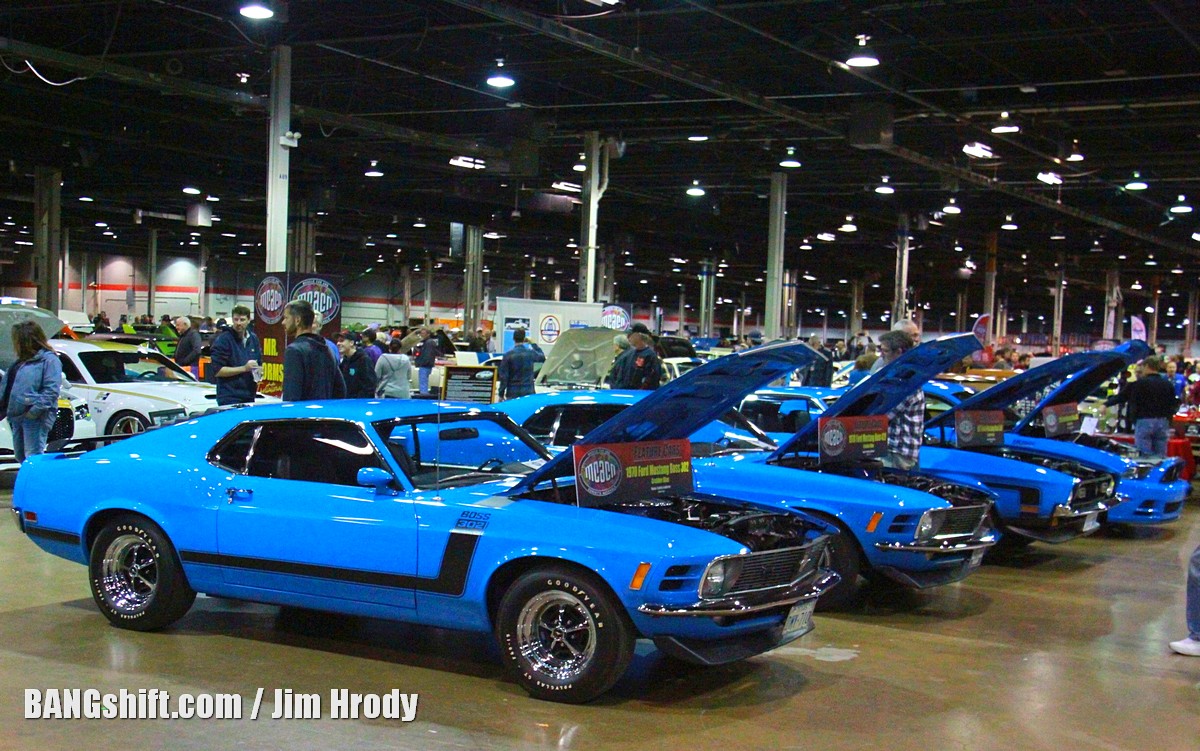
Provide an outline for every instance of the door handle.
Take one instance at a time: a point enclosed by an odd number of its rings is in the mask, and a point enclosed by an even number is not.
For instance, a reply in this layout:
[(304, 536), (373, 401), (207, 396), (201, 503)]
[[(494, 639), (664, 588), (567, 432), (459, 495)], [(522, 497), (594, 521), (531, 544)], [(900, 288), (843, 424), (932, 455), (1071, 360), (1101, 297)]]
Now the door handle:
[(229, 488), (226, 490), (228, 497), (228, 502), (232, 504), (235, 499), (248, 499), (252, 497), (253, 491), (249, 489)]

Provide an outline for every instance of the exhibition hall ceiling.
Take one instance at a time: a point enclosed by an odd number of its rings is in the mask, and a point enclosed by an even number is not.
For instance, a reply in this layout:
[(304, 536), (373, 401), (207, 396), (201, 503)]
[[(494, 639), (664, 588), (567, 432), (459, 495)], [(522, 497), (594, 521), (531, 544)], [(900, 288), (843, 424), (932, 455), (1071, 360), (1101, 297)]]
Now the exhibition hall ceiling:
[[(948, 316), (965, 288), (978, 309), (989, 235), (998, 243), (998, 289), (1011, 308), (1049, 317), (1056, 262), (1066, 263), (1068, 325), (1087, 326), (1086, 306), (1101, 307), (1103, 271), (1119, 266), (1125, 285), (1187, 293), (1200, 266), (1200, 212), (1181, 213), (1200, 199), (1200, 18), (1184, 0), (945, 0), (937, 2), (523, 0), (519, 2), (352, 0), (291, 0), (266, 22), (240, 16), (237, 1), (13, 1), (0, 8), (1, 152), (7, 161), (0, 210), (18, 225), (31, 219), (32, 174), (38, 165), (62, 168), (64, 217), (85, 248), (142, 252), (146, 227), (159, 226), (171, 243), (204, 241), (220, 256), (262, 263), (271, 49), (286, 44), (292, 53), (292, 129), (302, 134), (291, 154), (290, 192), (319, 216), (320, 269), (350, 275), (446, 255), (450, 220), (482, 225), (491, 285), (522, 279), (535, 259), (539, 295), (556, 279), (573, 300), (580, 211), (555, 183), (579, 183), (585, 133), (596, 131), (612, 158), (600, 212), (600, 243), (618, 252), (618, 297), (673, 306), (681, 288), (694, 300), (700, 259), (724, 261), (717, 296), (761, 305), (771, 173), (787, 174), (786, 267), (798, 271), (800, 305), (831, 310), (848, 307), (848, 280), (867, 279), (867, 309), (875, 316), (890, 306), (897, 231), (903, 216), (911, 233), (913, 299), (936, 317)], [(197, 187), (222, 221), (201, 231), (151, 214), (182, 214), (196, 198), (181, 190)], [(874, 68), (845, 65), (861, 34), (880, 62)], [(515, 85), (497, 89), (486, 82), (501, 58)], [(452, 166), (456, 155), (483, 159), (484, 170)], [(991, 157), (964, 154), (967, 144), (983, 144)], [(1014, 132), (993, 132), (1005, 112)], [(10, 227), (0, 248), (14, 251)], [(790, 154), (801, 166), (779, 166)]]

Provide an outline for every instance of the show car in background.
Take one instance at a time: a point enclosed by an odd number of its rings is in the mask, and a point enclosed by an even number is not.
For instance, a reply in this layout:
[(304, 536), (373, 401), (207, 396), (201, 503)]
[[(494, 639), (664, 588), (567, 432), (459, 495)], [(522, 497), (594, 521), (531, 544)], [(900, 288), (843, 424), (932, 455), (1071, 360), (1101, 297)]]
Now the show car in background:
[[(817, 442), (819, 420), (812, 420), (790, 437), (766, 460), (759, 472), (773, 473), (785, 469), (804, 469), (854, 476), (881, 472), (909, 477), (911, 481), (981, 483), (996, 494), (993, 522), (1005, 533), (1005, 543), (1016, 546), (1034, 540), (1058, 543), (1098, 530), (1100, 515), (1118, 502), (1115, 493), (1117, 478), (1113, 473), (1092, 469), (1075, 462), (1062, 462), (1054, 469), (1002, 456), (973, 453), (937, 446), (922, 447), (919, 467), (911, 471), (880, 470), (871, 462), (820, 463)], [(979, 348), (979, 341), (968, 333), (922, 343), (850, 389), (821, 415), (825, 417), (885, 416), (910, 395), (923, 387), (929, 378)], [(768, 482), (744, 464), (718, 458), (713, 462), (727, 466), (728, 474), (716, 474), (715, 492), (726, 492), (733, 481), (754, 489)], [(776, 479), (770, 483), (777, 486), (786, 480)]]
[(1074, 407), (1128, 365), (1149, 356), (1151, 349), (1142, 341), (1131, 341), (1109, 350), (1066, 355), (1016, 375), (980, 393), (961, 400), (951, 395), (926, 389), (927, 406), (938, 413), (926, 421), (927, 437), (944, 444), (954, 445), (955, 414), (966, 410), (1003, 411), (1005, 421), (1004, 444), (996, 446), (974, 446), (969, 451), (1014, 458), (1025, 462), (1070, 472), (1077, 466), (1119, 477), (1116, 491), (1125, 500), (1106, 512), (1108, 524), (1158, 524), (1177, 521), (1191, 484), (1180, 477), (1184, 462), (1177, 458), (1151, 458), (1138, 456), (1134, 447), (1100, 436), (1073, 431), (1047, 439), (1044, 419), (1049, 409), (1062, 406)]
[[(427, 400), (346, 401), (262, 406), (216, 412), (90, 450), (86, 444), (31, 459), (19, 475), (13, 497), (15, 518), (28, 537), (46, 551), (88, 566), (95, 602), (114, 626), (137, 630), (161, 629), (185, 615), (197, 592), (494, 634), (505, 665), (531, 696), (580, 703), (603, 693), (625, 672), (638, 638), (653, 639), (660, 651), (706, 665), (758, 655), (808, 632), (816, 599), (838, 578), (818, 565), (834, 527), (799, 512), (696, 492), (578, 499), (569, 455), (554, 459), (527, 433), (500, 412)], [(795, 366), (787, 348), (734, 362), (743, 379), (774, 378)]]
[[(630, 433), (642, 440), (690, 437), (696, 488), (777, 508), (799, 509), (829, 521), (843, 532), (827, 546), (827, 564), (840, 575), (843, 581), (820, 598), (821, 608), (841, 607), (853, 596), (859, 574), (882, 577), (907, 586), (928, 587), (961, 580), (978, 566), (985, 550), (998, 540), (989, 521), (991, 494), (977, 483), (936, 481), (894, 473), (860, 473), (853, 476), (813, 473), (799, 474), (762, 463), (773, 447), (758, 429), (717, 408), (736, 406), (754, 385), (734, 377), (720, 378), (713, 367), (723, 362), (719, 359), (651, 392), (603, 391), (542, 393), (507, 401), (496, 405), (549, 445), (610, 443)], [(806, 345), (801, 345), (810, 358), (818, 355)]]
[[(151, 426), (163, 425), (178, 419), (198, 414), (216, 406), (216, 386), (196, 380), (193, 376), (160, 353), (128, 345), (111, 343), (103, 345), (82, 341), (55, 339), (51, 343), (62, 361), (64, 375), (73, 390), (86, 399), (94, 420), (102, 433), (108, 435), (140, 432)], [(256, 400), (258, 404), (275, 402), (279, 399), (259, 394)]]

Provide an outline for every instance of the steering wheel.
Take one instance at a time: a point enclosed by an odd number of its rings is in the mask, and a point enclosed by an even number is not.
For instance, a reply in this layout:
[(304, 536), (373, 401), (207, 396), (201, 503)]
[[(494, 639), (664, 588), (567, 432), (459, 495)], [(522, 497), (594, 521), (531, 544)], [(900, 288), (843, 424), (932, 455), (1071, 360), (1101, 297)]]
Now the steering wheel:
[(481, 463), (476, 469), (476, 471), (486, 471), (490, 466), (498, 469), (504, 466), (505, 462), (499, 458), (493, 457)]
[(141, 373), (137, 376), (137, 380), (148, 380), (153, 379), (158, 377), (158, 373), (152, 370), (150, 371), (145, 371)]

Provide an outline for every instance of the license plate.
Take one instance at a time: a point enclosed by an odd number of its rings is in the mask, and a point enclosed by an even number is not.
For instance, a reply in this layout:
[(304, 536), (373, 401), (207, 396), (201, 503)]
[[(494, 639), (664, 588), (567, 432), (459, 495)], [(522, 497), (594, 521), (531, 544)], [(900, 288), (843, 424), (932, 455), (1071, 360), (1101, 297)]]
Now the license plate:
[(796, 603), (789, 612), (783, 628), (782, 641), (786, 642), (799, 637), (803, 635), (812, 629), (812, 617), (817, 600), (813, 599), (806, 602)]
[(1082, 531), (1085, 533), (1094, 531), (1100, 527), (1100, 524), (1098, 520), (1099, 512), (1095, 511), (1088, 514), (1085, 519)]
[(981, 548), (972, 552), (969, 567), (974, 568), (980, 566), (985, 553), (985, 549)]

